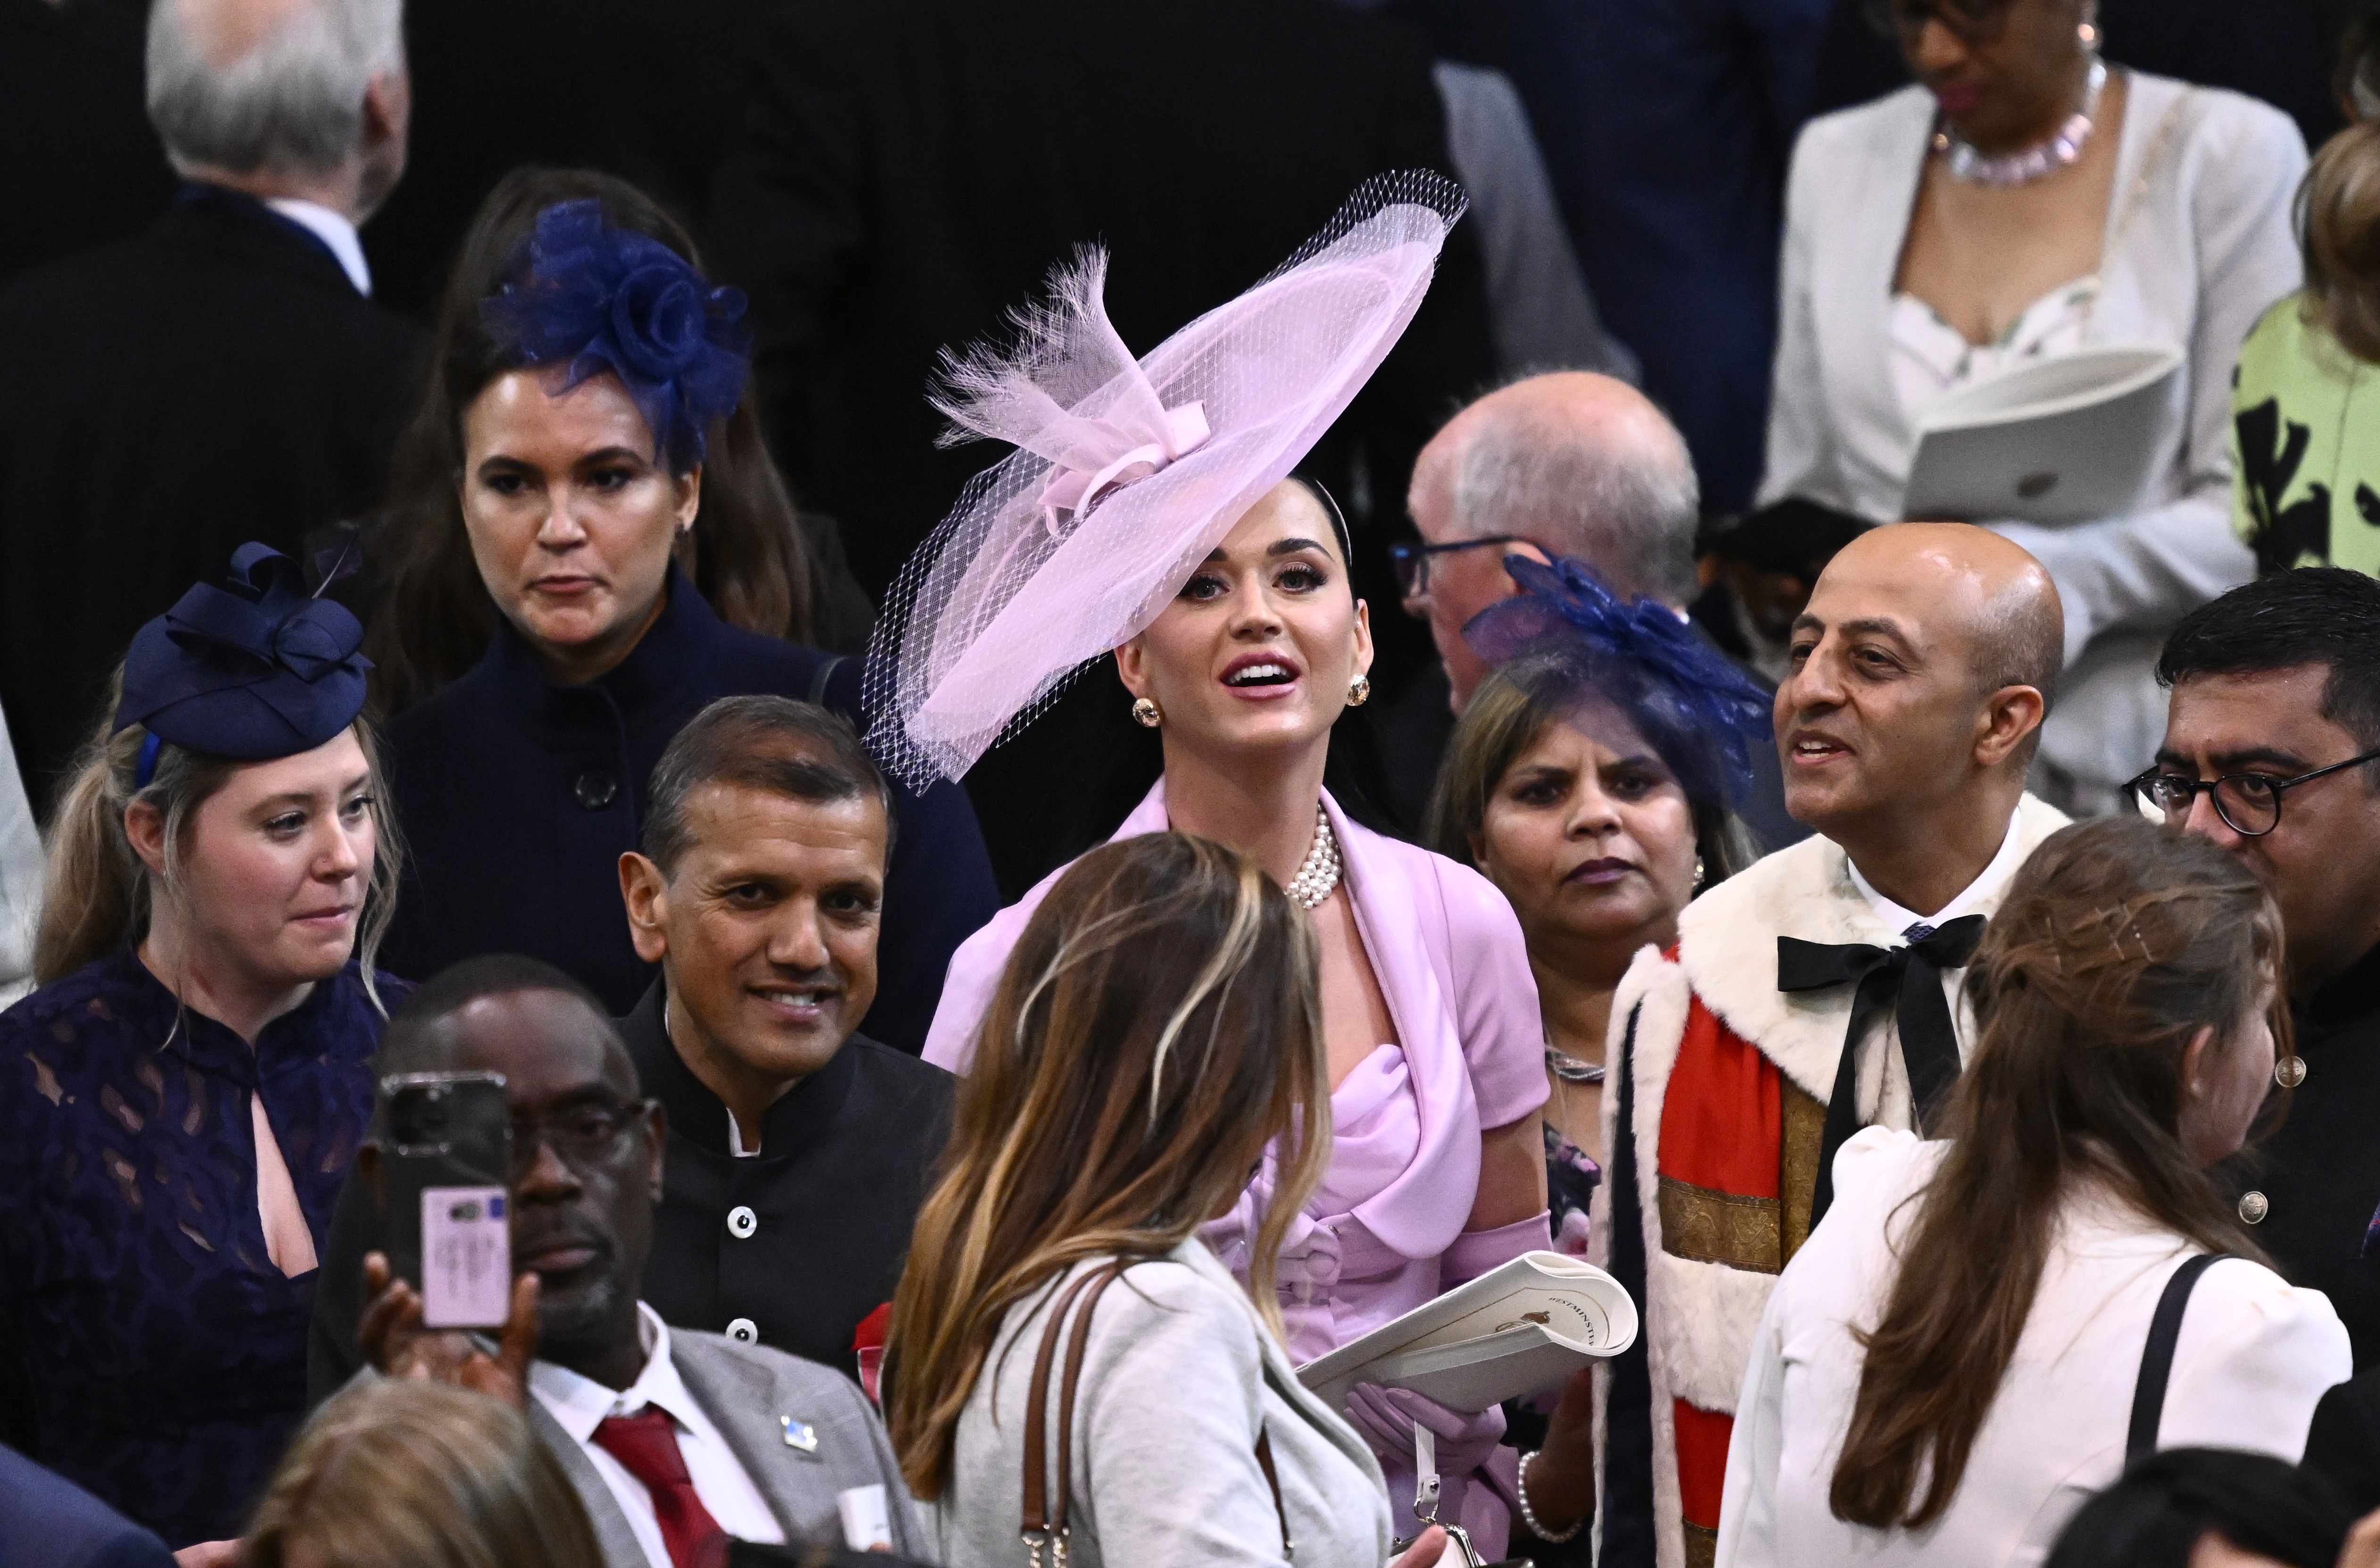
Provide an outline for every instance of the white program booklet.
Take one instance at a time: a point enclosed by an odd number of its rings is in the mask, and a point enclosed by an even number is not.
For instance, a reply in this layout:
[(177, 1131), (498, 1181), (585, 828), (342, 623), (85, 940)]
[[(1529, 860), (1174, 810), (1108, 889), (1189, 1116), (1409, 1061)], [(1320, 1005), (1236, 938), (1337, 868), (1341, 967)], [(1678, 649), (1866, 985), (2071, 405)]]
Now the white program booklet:
[(1617, 1355), (1634, 1342), (1639, 1325), (1637, 1307), (1612, 1276), (1575, 1258), (1544, 1250), (1529, 1252), (1299, 1368), (1300, 1381), (1333, 1407), (1343, 1407), (1348, 1392), (1359, 1381), (1409, 1389), (1451, 1408), (1474, 1412), (1562, 1380), (1595, 1359)]
[(2161, 436), (2170, 426), (2184, 354), (2175, 348), (2147, 343), (2092, 346), (2030, 362), (1947, 394), (1918, 417), (1919, 440), (1901, 508), (1903, 517), (2067, 525), (2122, 515), (2140, 508), (2149, 489)]

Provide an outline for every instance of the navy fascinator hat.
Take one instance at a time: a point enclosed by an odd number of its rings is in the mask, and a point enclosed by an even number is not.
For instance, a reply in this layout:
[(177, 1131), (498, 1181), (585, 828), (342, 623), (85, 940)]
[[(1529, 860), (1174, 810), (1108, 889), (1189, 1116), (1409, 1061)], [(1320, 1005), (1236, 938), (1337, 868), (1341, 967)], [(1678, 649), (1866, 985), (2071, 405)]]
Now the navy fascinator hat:
[(550, 366), (560, 371), (555, 396), (606, 371), (618, 378), (645, 419), (671, 472), (684, 475), (704, 459), (710, 424), (733, 413), (742, 396), (752, 335), (742, 323), (747, 299), (737, 288), (711, 286), (686, 259), (658, 238), (609, 225), (597, 199), (588, 198), (552, 204), (538, 213), (533, 233), (513, 255), (500, 293), (480, 301), (481, 322), (494, 342), (522, 368)]
[(1592, 691), (1626, 712), (1675, 774), (1689, 798), (1736, 805), (1752, 781), (1752, 747), (1772, 744), (1772, 698), (1705, 641), (1677, 612), (1651, 598), (1623, 599), (1582, 560), (1558, 556), (1550, 565), (1512, 554), (1502, 564), (1524, 592), (1484, 609), (1463, 628), (1466, 642), (1492, 665), (1536, 655), (1557, 661), (1581, 695)]
[(225, 585), (195, 584), (166, 614), (143, 625), (130, 645), (112, 734), (138, 723), (149, 731), (138, 771), (145, 788), (160, 740), (211, 756), (240, 761), (270, 760), (303, 753), (327, 742), (351, 724), (364, 707), (369, 660), (361, 656), (362, 626), (345, 606), (309, 593), (297, 561), (254, 541), (236, 551)]

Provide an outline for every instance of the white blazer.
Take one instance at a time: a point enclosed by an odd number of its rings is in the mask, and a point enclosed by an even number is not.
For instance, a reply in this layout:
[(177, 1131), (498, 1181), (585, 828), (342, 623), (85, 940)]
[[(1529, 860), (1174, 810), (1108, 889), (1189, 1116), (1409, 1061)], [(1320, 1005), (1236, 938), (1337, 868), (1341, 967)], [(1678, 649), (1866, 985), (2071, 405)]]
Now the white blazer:
[[(2133, 1392), (2150, 1320), (2166, 1283), (2192, 1248), (2105, 1194), (2081, 1193), (2070, 1201), (2022, 1336), (1948, 1511), (1924, 1531), (1880, 1531), (1836, 1519), (1828, 1499), (1864, 1364), (1852, 1327), (1874, 1327), (1894, 1279), (1894, 1252), (1917, 1208), (1901, 1204), (1929, 1180), (1948, 1145), (1871, 1127), (1848, 1141), (1836, 1161), (1837, 1202), (1780, 1277), (1756, 1335), (1730, 1451), (1716, 1560), (1718, 1568), (1830, 1562), (1961, 1568), (2039, 1563), (2077, 1506), (2120, 1474)], [(2216, 1446), (2299, 1460), (2317, 1400), (2353, 1370), (2347, 1334), (2326, 1297), (2243, 1259), (2210, 1267), (2193, 1289), (2178, 1340), (2159, 1434), (2160, 1447)]]
[[(2229, 385), (2241, 342), (2266, 307), (2299, 286), (2302, 270), (2289, 209), (2308, 158), (2295, 124), (2276, 109), (2237, 94), (2131, 71), (2101, 263), (2099, 298), (2082, 335), (2087, 342), (2158, 341), (2186, 352), (2147, 511), (2065, 529), (1994, 525), (2037, 556), (2055, 577), (2065, 605), (2067, 673), (2043, 736), (2043, 759), (2074, 783), (2071, 804), (2099, 811), (2122, 783), (2148, 766), (2164, 730), (2165, 700), (2151, 674), (2165, 635), (2184, 613), (2252, 576), (2253, 558), (2230, 530)], [(1936, 113), (1930, 93), (1916, 86), (1813, 121), (1802, 131), (1791, 164), (1780, 287), (1780, 324), (1761, 502), (1799, 494), (1880, 523), (1898, 519), (1916, 439), (1890, 373), (1889, 303)]]

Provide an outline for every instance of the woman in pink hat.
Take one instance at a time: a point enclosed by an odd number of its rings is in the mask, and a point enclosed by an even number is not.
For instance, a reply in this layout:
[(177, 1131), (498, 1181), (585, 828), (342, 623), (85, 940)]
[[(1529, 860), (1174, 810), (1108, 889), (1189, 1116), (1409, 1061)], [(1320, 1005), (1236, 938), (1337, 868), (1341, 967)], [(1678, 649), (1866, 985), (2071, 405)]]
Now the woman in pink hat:
[[(1546, 1096), (1536, 991), (1511, 907), (1475, 871), (1353, 823), (1322, 786), (1333, 722), (1368, 696), (1368, 608), (1351, 591), (1346, 531), (1327, 494), (1287, 475), (1385, 356), (1418, 303), (1462, 194), (1437, 176), (1402, 175), (1369, 181), (1322, 233), (1274, 274), (1135, 362), (1108, 324), (1099, 300), (1103, 258), (1061, 276), (1053, 306), (1028, 318), (1020, 352), (956, 361), (945, 409), (965, 432), (1012, 441), (1019, 449), (979, 479), (896, 584), (869, 662), (881, 683), (871, 740), (897, 771), (956, 776), (1095, 660), (1111, 653), (1135, 718), (1160, 732), (1165, 774), (1114, 837), (1173, 830), (1220, 841), (1257, 859), (1309, 914), (1318, 940), (1334, 1142), (1327, 1174), (1293, 1223), (1275, 1267), (1292, 1360), (1307, 1362), (1525, 1251), (1548, 1246), (1539, 1112)], [(1499, 1483), (1475, 1488), (1502, 1435), (1500, 1412), (1457, 1413), (1402, 1392), (1359, 1387), (1348, 1413), (1382, 1458), (1402, 1537), (1415, 1534), (1416, 1425), (1428, 1428), (1446, 1494), (1438, 1516), (1467, 1525), (1484, 1554), (1498, 1557), (1510, 1523)], [(953, 960), (925, 1055), (964, 1073), (996, 978), (1056, 873), (963, 945)], [(1269, 1158), (1206, 1238), (1242, 1278), (1275, 1179)]]

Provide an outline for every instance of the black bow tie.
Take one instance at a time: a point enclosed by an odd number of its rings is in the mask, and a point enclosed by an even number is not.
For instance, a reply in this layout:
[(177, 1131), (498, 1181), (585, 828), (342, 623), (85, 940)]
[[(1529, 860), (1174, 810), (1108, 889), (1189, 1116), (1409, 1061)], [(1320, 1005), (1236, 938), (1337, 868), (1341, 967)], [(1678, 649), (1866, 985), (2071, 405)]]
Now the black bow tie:
[(1858, 1131), (1856, 1047), (1868, 1022), (1888, 1006), (1893, 1009), (1919, 1128), (1923, 1132), (1961, 1069), (1955, 1030), (1941, 982), (1942, 971), (1964, 966), (1972, 956), (1986, 923), (1985, 916), (1970, 914), (1936, 928), (1912, 927), (1918, 937), (1904, 946), (1888, 949), (1866, 944), (1822, 944), (1783, 936), (1778, 938), (1778, 981), (1780, 991), (1798, 992), (1855, 983), (1857, 987), (1828, 1111), (1810, 1220), (1813, 1229), (1832, 1202), (1832, 1164), (1842, 1144)]

